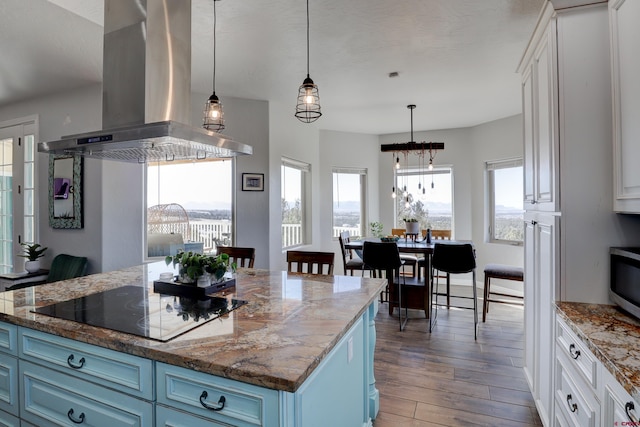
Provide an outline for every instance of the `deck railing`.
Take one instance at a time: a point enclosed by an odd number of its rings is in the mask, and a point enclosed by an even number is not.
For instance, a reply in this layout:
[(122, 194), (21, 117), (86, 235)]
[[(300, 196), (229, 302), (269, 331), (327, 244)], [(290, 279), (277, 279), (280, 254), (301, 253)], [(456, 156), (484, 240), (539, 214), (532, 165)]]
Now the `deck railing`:
[[(193, 241), (204, 242), (204, 251), (211, 251), (218, 245), (228, 246), (233, 245), (232, 236), (232, 223), (227, 220), (211, 220), (207, 221), (191, 221), (189, 224), (191, 240)], [(302, 236), (302, 228), (300, 224), (282, 224), (282, 243), (283, 247), (291, 247), (301, 245), (303, 241)], [(348, 231), (352, 237), (360, 235), (360, 227), (333, 227), (333, 237), (337, 238), (341, 232)]]

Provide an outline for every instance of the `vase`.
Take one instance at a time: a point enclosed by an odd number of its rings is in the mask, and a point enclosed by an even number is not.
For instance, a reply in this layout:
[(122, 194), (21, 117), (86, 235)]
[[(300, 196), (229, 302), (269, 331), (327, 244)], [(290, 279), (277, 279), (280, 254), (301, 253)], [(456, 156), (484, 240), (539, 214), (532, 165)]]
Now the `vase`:
[(40, 260), (29, 261), (29, 260), (25, 262), (25, 270), (30, 273), (34, 273), (40, 270)]
[(415, 235), (419, 234), (419, 226), (420, 226), (419, 222), (407, 222), (405, 223), (406, 227), (406, 234), (409, 235)]
[(211, 277), (209, 274), (205, 274), (203, 275), (198, 277), (197, 282), (197, 287), (209, 287), (211, 284)]

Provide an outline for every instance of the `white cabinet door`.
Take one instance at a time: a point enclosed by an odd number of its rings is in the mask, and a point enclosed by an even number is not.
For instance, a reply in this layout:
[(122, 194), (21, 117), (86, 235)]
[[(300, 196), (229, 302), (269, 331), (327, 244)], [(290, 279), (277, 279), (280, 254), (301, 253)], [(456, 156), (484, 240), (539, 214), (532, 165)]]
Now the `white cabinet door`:
[(543, 33), (532, 56), (530, 61), (522, 71), (523, 126), (524, 154), (524, 195), (525, 209), (530, 210), (553, 212), (559, 210), (558, 198), (559, 194), (557, 176), (558, 165), (557, 110), (557, 90), (555, 20), (552, 19)]
[(602, 369), (603, 373), (603, 382), (602, 411), (602, 426), (636, 426), (640, 425), (640, 406), (606, 369)]
[(638, 51), (637, 43), (640, 38), (640, 2), (632, 0), (616, 0), (609, 3), (610, 30), (613, 92), (614, 142), (614, 210), (620, 212), (640, 213), (640, 170), (637, 166), (637, 162), (640, 157), (640, 122), (637, 117), (640, 112), (640, 57)]
[(537, 305), (535, 301), (535, 252), (534, 231), (535, 227), (533, 219), (525, 220), (525, 226), (524, 267), (524, 326), (525, 332), (524, 355), (524, 370), (526, 378), (535, 400), (537, 396), (537, 389), (535, 388), (536, 368), (536, 333), (537, 329), (536, 316)]
[(550, 425), (553, 418), (554, 398), (553, 400), (554, 344), (555, 311), (554, 307), (557, 285), (557, 257), (558, 225), (559, 217), (551, 214), (528, 212), (525, 217), (526, 224), (525, 231), (525, 372), (530, 384), (538, 412), (544, 425)]

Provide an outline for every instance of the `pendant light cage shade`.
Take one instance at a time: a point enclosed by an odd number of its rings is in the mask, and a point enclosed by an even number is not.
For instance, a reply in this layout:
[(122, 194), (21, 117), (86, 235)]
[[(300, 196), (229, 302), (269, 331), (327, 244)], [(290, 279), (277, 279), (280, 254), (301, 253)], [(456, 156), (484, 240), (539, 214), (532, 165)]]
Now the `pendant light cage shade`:
[(208, 100), (207, 99), (203, 116), (203, 127), (208, 130), (216, 132), (220, 132), (225, 128), (224, 119), (224, 114), (223, 107), (218, 98), (214, 92)]
[(322, 116), (318, 88), (317, 86), (310, 77), (309, 66), (309, 49), (309, 0), (306, 0), (306, 7), (307, 31), (306, 37), (307, 47), (307, 75), (301, 86), (299, 88), (295, 116), (297, 118), (302, 122), (307, 123), (312, 123)]
[(310, 123), (315, 121), (322, 115), (319, 97), (318, 87), (308, 75), (299, 89), (295, 115), (301, 122)]
[(216, 88), (216, 29), (217, 25), (216, 6), (216, 0), (213, 0), (213, 76), (212, 80), (213, 86), (213, 93), (206, 102), (203, 114), (203, 128), (215, 132), (220, 132), (225, 128), (223, 107), (215, 92)]

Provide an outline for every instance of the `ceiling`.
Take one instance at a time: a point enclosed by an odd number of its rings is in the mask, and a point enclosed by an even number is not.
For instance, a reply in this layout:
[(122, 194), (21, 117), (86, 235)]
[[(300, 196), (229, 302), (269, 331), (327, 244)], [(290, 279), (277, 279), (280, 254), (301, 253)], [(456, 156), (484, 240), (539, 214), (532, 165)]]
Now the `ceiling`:
[[(319, 87), (323, 116), (314, 124), (322, 129), (377, 134), (408, 132), (410, 124), (409, 104), (414, 104), (414, 131), (466, 127), (521, 113), (519, 77), (515, 71), (545, 0), (311, 0), (310, 5), (310, 75)], [(3, 0), (0, 4), (0, 107), (16, 102), (101, 82), (102, 77), (102, 40), (103, 0)], [(226, 96), (272, 101), (291, 108), (292, 121), (298, 88), (306, 76), (306, 2), (302, 0), (223, 0), (217, 3), (217, 51), (216, 92), (223, 103)], [(192, 0), (192, 90), (209, 95), (212, 90), (213, 48), (213, 0)], [(399, 77), (389, 78), (390, 72), (397, 72)]]

